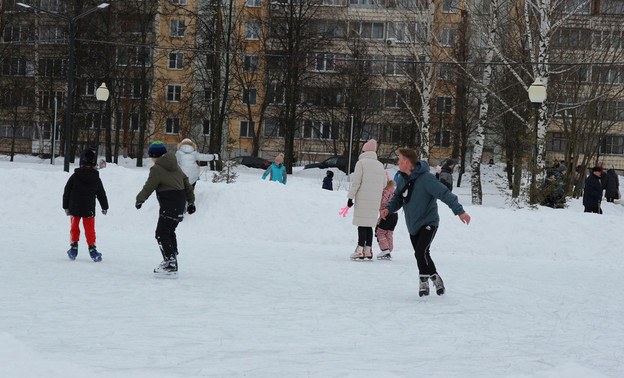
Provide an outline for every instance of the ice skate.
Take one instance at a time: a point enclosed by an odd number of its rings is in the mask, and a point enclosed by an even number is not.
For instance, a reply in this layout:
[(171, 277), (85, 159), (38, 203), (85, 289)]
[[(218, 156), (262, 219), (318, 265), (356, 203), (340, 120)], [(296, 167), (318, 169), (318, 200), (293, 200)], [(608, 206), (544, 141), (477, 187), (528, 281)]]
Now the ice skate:
[(429, 282), (428, 284), (429, 276), (427, 275), (420, 275), (419, 295), (421, 297), (430, 295), (429, 294)]
[(89, 249), (90, 256), (94, 262), (98, 262), (102, 261), (102, 254), (98, 252), (95, 245), (91, 245), (90, 244)]
[(443, 281), (440, 276), (436, 273), (436, 274), (431, 275), (430, 279), (431, 279), (436, 289), (436, 292), (439, 296), (444, 294), (445, 293), (445, 289)]
[(364, 249), (364, 254), (367, 260), (372, 260), (373, 256), (372, 250), (372, 246), (365, 246)]
[(171, 258), (162, 261), (154, 270), (154, 276), (160, 278), (177, 278), (177, 274), (178, 270), (177, 261), (175, 258)]
[(364, 252), (364, 247), (360, 246), (357, 246), (355, 252), (350, 255), (350, 259), (356, 261), (360, 261), (365, 260), (366, 256)]
[(70, 248), (67, 252), (68, 256), (71, 260), (75, 260), (77, 256), (78, 252), (78, 243), (76, 242), (74, 242), (70, 244)]
[(392, 259), (390, 250), (383, 250), (377, 255), (377, 259), (380, 260), (390, 260)]

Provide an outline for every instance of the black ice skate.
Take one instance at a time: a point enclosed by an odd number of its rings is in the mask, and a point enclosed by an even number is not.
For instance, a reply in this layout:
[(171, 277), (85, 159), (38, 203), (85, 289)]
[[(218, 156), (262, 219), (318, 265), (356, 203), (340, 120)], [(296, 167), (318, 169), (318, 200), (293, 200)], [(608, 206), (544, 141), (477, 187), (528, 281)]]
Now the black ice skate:
[(177, 278), (178, 267), (176, 258), (170, 258), (162, 261), (159, 266), (154, 269), (154, 276), (160, 278)]

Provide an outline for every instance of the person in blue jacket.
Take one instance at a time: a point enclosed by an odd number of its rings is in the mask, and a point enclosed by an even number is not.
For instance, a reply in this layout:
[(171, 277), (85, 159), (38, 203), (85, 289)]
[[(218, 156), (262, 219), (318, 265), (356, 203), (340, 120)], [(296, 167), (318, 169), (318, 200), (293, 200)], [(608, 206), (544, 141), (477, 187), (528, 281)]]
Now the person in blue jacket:
[(285, 167), (283, 164), (284, 154), (280, 152), (276, 157), (274, 162), (267, 169), (261, 178), (264, 179), (270, 174), (270, 181), (276, 181), (286, 185), (287, 180), (287, 176)]
[(322, 187), (322, 189), (324, 189), (332, 191), (333, 189), (333, 178), (334, 174), (333, 171), (329, 170), (328, 170), (326, 174), (326, 176), (323, 180)]
[(382, 219), (402, 208), (404, 209), (406, 223), (418, 265), (420, 282), (419, 291), (419, 296), (425, 296), (429, 294), (429, 287), (428, 280), (431, 279), (438, 295), (444, 294), (445, 288), (442, 280), (430, 255), (430, 246), (438, 228), (440, 219), (438, 214), (437, 199), (445, 203), (463, 223), (469, 224), (470, 216), (466, 213), (455, 195), (429, 171), (429, 165), (423, 160), (418, 160), (417, 153), (412, 149), (399, 149), (399, 168), (401, 173), (398, 178), (395, 192), (392, 198), (380, 214)]

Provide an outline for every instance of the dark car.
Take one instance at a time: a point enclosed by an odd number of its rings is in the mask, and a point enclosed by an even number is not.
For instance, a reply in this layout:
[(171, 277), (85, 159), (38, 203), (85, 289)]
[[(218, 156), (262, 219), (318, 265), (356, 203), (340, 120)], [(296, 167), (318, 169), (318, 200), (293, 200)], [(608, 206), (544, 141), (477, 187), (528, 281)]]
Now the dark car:
[[(335, 156), (327, 159), (319, 163), (315, 163), (309, 164), (304, 166), (304, 169), (315, 168), (325, 169), (328, 168), (337, 168), (342, 171), (346, 173), (347, 162), (347, 158), (343, 156)], [(351, 164), (351, 168), (350, 173), (352, 173), (354, 169), (357, 159), (352, 159)]]
[(258, 157), (244, 156), (239, 156), (232, 159), (239, 164), (252, 168), (267, 169), (272, 163), (264, 159)]

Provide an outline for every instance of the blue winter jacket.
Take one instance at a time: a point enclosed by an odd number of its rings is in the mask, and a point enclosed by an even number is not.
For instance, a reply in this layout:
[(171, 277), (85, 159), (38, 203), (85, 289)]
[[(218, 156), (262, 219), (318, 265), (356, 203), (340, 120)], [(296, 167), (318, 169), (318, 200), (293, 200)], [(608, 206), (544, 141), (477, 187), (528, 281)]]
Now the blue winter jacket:
[(408, 230), (411, 235), (415, 235), (424, 226), (428, 225), (435, 226), (439, 226), (439, 219), (437, 203), (437, 198), (448, 205), (455, 215), (460, 215), (465, 212), (463, 208), (459, 203), (457, 197), (442, 183), (436, 179), (434, 175), (429, 172), (429, 166), (427, 162), (421, 160), (418, 165), (414, 168), (409, 176), (402, 172), (397, 179), (397, 188), (394, 193), (393, 197), (386, 206), (390, 213), (397, 212), (402, 206), (405, 214), (405, 219)]
[(268, 167), (262, 177), (264, 180), (270, 173), (270, 181), (276, 181), (286, 185), (287, 177), (285, 168), (283, 164), (276, 165), (274, 161), (269, 168)]

